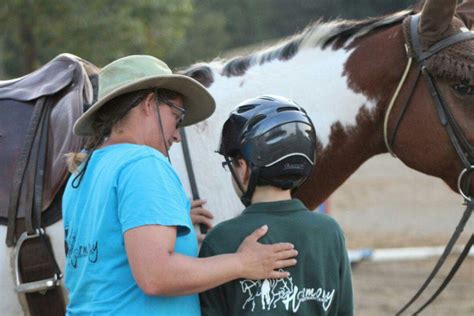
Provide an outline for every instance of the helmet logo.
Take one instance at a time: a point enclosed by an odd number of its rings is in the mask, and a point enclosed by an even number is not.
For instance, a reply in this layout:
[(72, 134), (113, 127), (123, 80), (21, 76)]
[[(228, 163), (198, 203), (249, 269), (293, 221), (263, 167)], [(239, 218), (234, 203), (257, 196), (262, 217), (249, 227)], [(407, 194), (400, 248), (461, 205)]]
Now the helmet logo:
[(293, 169), (298, 169), (303, 170), (305, 166), (303, 165), (305, 164), (297, 164), (285, 163), (283, 167), (284, 170)]

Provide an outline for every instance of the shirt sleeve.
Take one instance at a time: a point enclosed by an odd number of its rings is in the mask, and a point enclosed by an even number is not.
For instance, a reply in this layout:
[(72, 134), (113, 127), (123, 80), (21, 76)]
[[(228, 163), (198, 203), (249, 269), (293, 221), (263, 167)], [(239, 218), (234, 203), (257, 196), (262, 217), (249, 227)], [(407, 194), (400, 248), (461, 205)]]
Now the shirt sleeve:
[(341, 297), (339, 306), (337, 315), (351, 316), (354, 314), (353, 293), (352, 281), (350, 261), (348, 257), (347, 249), (345, 243), (345, 239), (342, 231), (340, 231), (341, 249), (342, 253), (339, 271), (340, 276), (340, 293)]
[(176, 226), (178, 230), (178, 235), (185, 235), (191, 231), (191, 221), (189, 213), (190, 206), (179, 179), (169, 164), (154, 156), (147, 156), (132, 162), (125, 166), (121, 171), (117, 181), (118, 209), (118, 214), (122, 227), (122, 233), (128, 230), (139, 226), (150, 225)]
[[(229, 315), (228, 309), (226, 304), (227, 300), (224, 289), (224, 284), (215, 288), (202, 292), (199, 296), (200, 298), (201, 312), (203, 316), (214, 316)], [(209, 257), (217, 254), (204, 239), (199, 253), (199, 257), (202, 258)]]

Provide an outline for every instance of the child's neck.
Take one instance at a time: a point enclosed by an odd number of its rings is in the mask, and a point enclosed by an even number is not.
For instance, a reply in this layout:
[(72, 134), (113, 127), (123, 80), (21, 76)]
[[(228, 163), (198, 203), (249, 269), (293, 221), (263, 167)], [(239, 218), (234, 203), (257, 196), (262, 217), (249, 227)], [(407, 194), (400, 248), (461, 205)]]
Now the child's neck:
[(289, 200), (292, 198), (291, 195), (291, 190), (283, 190), (279, 188), (271, 186), (260, 186), (256, 188), (251, 200), (252, 204), (256, 203), (265, 202), (272, 202), (276, 201)]

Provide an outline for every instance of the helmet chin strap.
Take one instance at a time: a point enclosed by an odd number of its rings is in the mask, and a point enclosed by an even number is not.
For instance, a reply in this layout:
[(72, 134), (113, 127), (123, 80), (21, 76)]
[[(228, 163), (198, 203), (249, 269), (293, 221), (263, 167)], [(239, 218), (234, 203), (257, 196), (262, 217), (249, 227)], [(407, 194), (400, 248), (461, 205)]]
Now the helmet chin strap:
[(251, 200), (255, 190), (258, 178), (260, 172), (260, 168), (256, 167), (252, 167), (248, 186), (247, 191), (245, 191), (242, 184), (236, 174), (234, 169), (228, 156), (224, 156), (228, 166), (233, 178), (237, 185), (240, 191), (244, 194), (239, 198), (246, 208), (247, 207), (251, 204)]
[(251, 204), (251, 200), (255, 191), (260, 171), (260, 167), (252, 167), (248, 186), (247, 190), (240, 198), (242, 203), (247, 207)]

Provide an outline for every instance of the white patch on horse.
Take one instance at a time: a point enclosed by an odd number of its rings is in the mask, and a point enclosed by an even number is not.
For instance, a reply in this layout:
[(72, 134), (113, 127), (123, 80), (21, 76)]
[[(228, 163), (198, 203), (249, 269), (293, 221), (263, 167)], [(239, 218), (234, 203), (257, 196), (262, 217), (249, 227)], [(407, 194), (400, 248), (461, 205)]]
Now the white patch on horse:
[[(222, 126), (232, 109), (246, 99), (265, 94), (274, 94), (291, 98), (306, 109), (315, 125), (318, 139), (325, 148), (330, 142), (331, 127), (338, 122), (348, 131), (356, 125), (356, 117), (363, 105), (370, 111), (376, 104), (363, 95), (350, 89), (344, 74), (344, 66), (352, 51), (344, 49), (334, 50), (329, 47), (325, 49), (318, 47), (305, 47), (289, 60), (274, 60), (250, 67), (242, 76), (223, 76), (218, 73), (223, 65), (215, 61), (209, 65), (213, 70), (214, 82), (208, 89), (215, 99), (217, 104), (215, 113), (206, 121), (186, 129), (197, 183), (201, 196), (208, 200), (206, 207), (215, 212), (215, 223), (235, 216), (243, 209), (232, 187), (229, 173), (225, 173), (220, 166), (223, 159), (219, 154), (213, 154), (218, 146)], [(185, 185), (189, 183), (181, 151), (180, 146), (174, 146), (171, 152), (172, 161)]]

